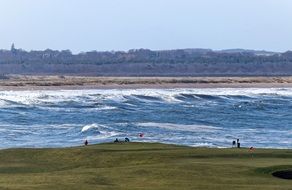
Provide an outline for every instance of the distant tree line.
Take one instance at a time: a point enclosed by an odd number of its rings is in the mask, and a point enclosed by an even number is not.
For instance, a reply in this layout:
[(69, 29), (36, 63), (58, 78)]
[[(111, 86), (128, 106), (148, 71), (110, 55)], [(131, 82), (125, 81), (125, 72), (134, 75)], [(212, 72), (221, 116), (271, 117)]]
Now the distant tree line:
[(153, 51), (146, 49), (138, 49), (126, 51), (99, 52), (95, 51), (76, 54), (72, 54), (70, 50), (57, 51), (48, 49), (43, 51), (25, 51), (20, 49), (16, 49), (13, 44), (11, 50), (0, 50), (0, 75), (7, 74), (17, 74), (60, 75), (58, 74), (67, 75), (110, 76), (240, 76), (273, 75), (292, 75), (292, 52), (278, 53), (262, 51), (242, 50), (231, 50), (215, 51), (207, 49), (189, 49), (171, 50)]

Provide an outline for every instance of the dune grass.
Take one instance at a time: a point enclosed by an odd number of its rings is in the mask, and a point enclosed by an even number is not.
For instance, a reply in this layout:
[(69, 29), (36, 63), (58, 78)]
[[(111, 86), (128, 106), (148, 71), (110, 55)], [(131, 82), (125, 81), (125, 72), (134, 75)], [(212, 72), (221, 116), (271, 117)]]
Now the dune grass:
[(167, 190), (172, 189), (176, 190), (183, 189), (210, 189), (214, 190), (239, 189), (263, 189), (267, 190), (284, 189), (282, 190), (292, 189), (292, 181), (275, 178), (270, 174), (274, 171), (292, 168), (292, 150), (286, 150), (258, 149), (252, 154), (246, 149), (222, 149), (194, 148), (162, 144), (142, 143), (124, 143), (122, 144), (104, 144), (62, 149), (12, 149), (0, 151), (0, 189), (19, 189), (23, 190), (30, 189), (64, 189), (76, 190), (84, 189), (88, 190), (93, 189), (163, 189)]

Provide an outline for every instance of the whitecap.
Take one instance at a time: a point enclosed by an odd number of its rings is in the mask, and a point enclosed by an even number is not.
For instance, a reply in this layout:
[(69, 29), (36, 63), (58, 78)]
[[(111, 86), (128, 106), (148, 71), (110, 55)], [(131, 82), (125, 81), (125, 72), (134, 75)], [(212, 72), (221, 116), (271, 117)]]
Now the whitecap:
[(99, 89), (93, 90), (59, 90), (51, 91), (47, 90), (31, 91), (0, 91), (0, 106), (6, 106), (5, 101), (9, 101), (14, 102), (19, 104), (30, 105), (34, 105), (57, 104), (61, 102), (76, 102), (86, 104), (101, 102), (108, 100), (119, 102), (124, 102), (128, 100), (124, 97), (131, 96), (141, 96), (150, 97), (148, 101), (152, 101), (151, 97), (155, 99), (160, 99), (166, 102), (173, 103), (178, 103), (183, 101), (176, 98), (182, 94), (193, 95), (200, 94), (204, 95), (219, 96), (244, 96), (249, 97), (268, 96), (266, 95), (275, 96), (292, 96), (292, 88), (223, 88), (207, 88), (201, 89), (139, 89), (135, 90), (131, 89), (113, 89), (111, 90), (107, 89), (103, 90)]
[(203, 125), (199, 125), (195, 124), (189, 125), (182, 124), (164, 123), (159, 123), (150, 122), (146, 123), (137, 123), (138, 126), (143, 127), (154, 127), (171, 130), (180, 131), (197, 132), (211, 132), (221, 130), (221, 129), (222, 128), (218, 127)]
[(91, 125), (86, 125), (82, 128), (81, 132), (85, 132), (92, 129), (98, 129), (98, 125), (96, 124), (89, 124)]

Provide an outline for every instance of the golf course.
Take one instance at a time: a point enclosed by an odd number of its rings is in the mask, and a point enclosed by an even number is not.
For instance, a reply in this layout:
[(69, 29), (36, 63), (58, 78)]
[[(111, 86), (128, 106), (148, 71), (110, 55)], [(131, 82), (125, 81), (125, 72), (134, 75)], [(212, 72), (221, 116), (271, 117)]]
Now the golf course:
[(109, 143), (102, 144), (68, 148), (48, 149), (8, 149), (0, 151), (0, 189), (19, 189), (23, 190), (36, 189), (74, 189), (78, 190), (103, 189), (162, 189), (160, 190), (201, 189), (224, 190), (231, 189), (258, 190), (262, 189), (269, 190), (283, 190), (292, 189), (292, 180), (282, 179), (272, 176), (273, 172), (292, 169), (292, 150), (258, 149), (251, 150), (244, 148), (239, 149), (235, 148), (222, 149), (216, 148), (198, 148), (152, 143)]

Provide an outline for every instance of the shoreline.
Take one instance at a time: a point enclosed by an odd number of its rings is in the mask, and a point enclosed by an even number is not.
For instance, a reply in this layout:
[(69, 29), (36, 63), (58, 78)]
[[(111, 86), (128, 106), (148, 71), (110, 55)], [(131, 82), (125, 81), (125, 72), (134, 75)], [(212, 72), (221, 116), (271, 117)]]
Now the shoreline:
[(22, 91), (29, 90), (72, 90), (95, 89), (162, 89), (185, 88), (292, 88), (292, 77), (91, 77), (69, 76), (17, 76), (13, 75), (5, 79), (0, 79), (0, 91), (9, 91), (18, 90)]
[[(162, 142), (154, 142), (138, 141), (134, 141), (128, 142), (120, 141), (117, 143), (112, 142), (114, 141), (106, 141), (108, 142), (93, 143), (89, 143), (91, 144), (85, 146), (94, 146), (115, 145), (121, 145), (136, 144), (140, 144), (153, 145), (158, 144), (166, 146), (171, 146), (185, 148), (192, 149), (196, 149), (217, 150), (249, 150), (250, 148), (251, 147), (243, 146), (239, 148), (230, 146), (231, 147), (220, 147), (200, 146), (194, 146), (179, 144), (168, 143)], [(0, 153), (1, 151), (18, 150), (51, 150), (58, 149), (62, 150), (80, 148), (85, 147), (84, 144), (80, 143), (79, 145), (65, 146), (53, 147), (55, 146), (49, 147), (51, 146), (45, 147), (36, 147), (38, 146), (30, 147), (12, 147), (14, 146), (4, 148), (0, 148)], [(274, 150), (275, 151), (292, 151), (292, 148), (276, 147), (253, 147), (259, 150), (263, 150), (270, 151)]]

